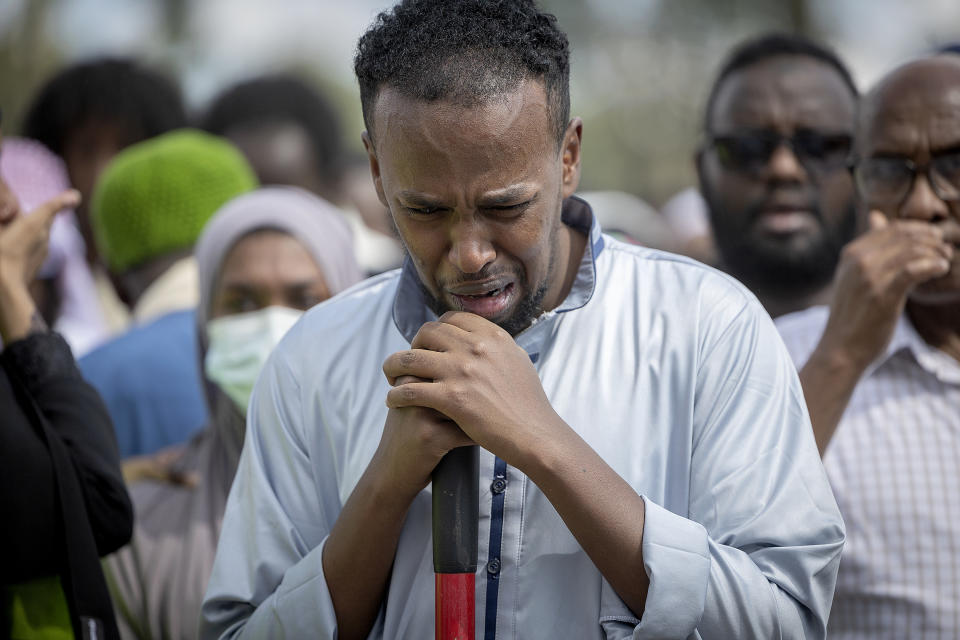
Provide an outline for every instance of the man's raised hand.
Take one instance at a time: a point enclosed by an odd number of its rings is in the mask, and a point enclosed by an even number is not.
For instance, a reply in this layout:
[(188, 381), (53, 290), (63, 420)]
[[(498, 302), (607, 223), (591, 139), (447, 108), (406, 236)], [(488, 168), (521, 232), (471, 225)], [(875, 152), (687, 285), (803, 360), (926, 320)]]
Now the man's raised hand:
[(870, 231), (849, 244), (843, 251), (836, 275), (829, 320), (818, 348), (841, 354), (858, 368), (864, 368), (883, 351), (891, 338), (910, 291), (917, 285), (948, 273), (953, 249), (944, 239), (942, 230), (931, 224), (917, 220), (897, 220), (889, 223), (881, 212), (871, 211), (870, 216)]

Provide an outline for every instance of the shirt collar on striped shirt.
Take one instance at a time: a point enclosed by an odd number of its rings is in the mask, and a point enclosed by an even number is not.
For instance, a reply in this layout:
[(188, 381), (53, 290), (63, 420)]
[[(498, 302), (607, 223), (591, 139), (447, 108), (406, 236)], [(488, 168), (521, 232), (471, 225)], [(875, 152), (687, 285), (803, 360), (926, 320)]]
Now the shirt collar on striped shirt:
[(945, 383), (950, 384), (960, 385), (960, 364), (950, 356), (929, 344), (921, 337), (913, 326), (906, 314), (902, 314), (899, 320), (893, 337), (884, 355), (877, 359), (866, 371), (865, 377), (870, 375), (898, 353), (902, 351), (909, 351), (919, 365), (929, 373)]

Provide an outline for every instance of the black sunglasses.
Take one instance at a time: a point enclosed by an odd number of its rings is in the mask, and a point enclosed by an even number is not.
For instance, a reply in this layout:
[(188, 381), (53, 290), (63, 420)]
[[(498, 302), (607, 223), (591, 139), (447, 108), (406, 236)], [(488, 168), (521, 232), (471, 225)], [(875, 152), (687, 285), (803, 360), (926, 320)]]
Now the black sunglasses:
[(760, 173), (766, 168), (775, 150), (785, 144), (794, 154), (805, 170), (817, 175), (847, 167), (852, 145), (852, 135), (840, 133), (827, 133), (809, 129), (798, 129), (791, 137), (769, 130), (763, 130), (724, 135), (710, 135), (707, 140), (722, 166), (727, 169), (749, 173)]

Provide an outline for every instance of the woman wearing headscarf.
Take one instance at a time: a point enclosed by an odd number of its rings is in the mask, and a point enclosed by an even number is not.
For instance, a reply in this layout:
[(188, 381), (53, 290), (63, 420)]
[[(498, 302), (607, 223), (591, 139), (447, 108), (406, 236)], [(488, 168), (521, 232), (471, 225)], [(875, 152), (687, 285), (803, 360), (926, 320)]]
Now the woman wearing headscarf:
[(300, 189), (288, 187), (265, 187), (230, 201), (210, 220), (195, 248), (200, 280), (200, 303), (197, 313), (197, 331), (211, 421), (172, 462), (161, 458), (171, 477), (186, 481), (143, 480), (130, 487), (136, 516), (133, 542), (104, 562), (122, 636), (132, 638), (197, 638), (199, 612), (214, 558), (225, 506), (243, 444), (247, 403), (257, 374), (274, 346), (306, 309), (358, 282), (361, 276), (353, 254), (351, 231), (334, 206)]

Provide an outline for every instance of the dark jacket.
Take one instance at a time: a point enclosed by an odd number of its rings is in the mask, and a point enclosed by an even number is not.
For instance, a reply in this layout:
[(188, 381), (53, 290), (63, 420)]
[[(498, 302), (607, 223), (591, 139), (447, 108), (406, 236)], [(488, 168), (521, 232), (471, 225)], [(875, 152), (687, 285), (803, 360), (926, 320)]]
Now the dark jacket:
[(104, 638), (117, 637), (114, 616), (98, 558), (126, 545), (132, 534), (133, 510), (122, 479), (115, 434), (104, 404), (94, 389), (82, 379), (68, 346), (58, 334), (37, 333), (9, 345), (0, 353), (0, 510), (5, 524), (0, 528), (0, 586), (59, 574), (69, 604), (76, 638), (88, 637), (89, 619), (99, 620)]

